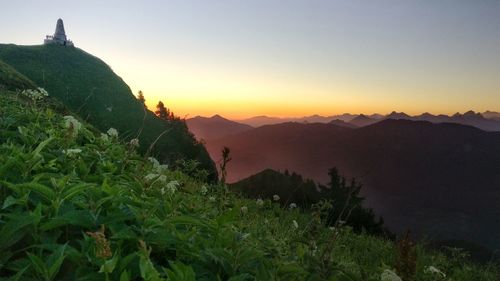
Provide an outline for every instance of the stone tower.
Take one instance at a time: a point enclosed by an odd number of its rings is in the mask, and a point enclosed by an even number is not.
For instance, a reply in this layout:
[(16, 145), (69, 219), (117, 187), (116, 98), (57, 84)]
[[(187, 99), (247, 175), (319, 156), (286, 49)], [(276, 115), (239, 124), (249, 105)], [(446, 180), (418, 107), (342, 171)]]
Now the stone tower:
[(55, 31), (54, 35), (47, 35), (44, 41), (44, 44), (54, 44), (64, 46), (74, 46), (73, 42), (72, 41), (67, 39), (65, 32), (63, 21), (62, 19), (58, 19), (57, 22)]

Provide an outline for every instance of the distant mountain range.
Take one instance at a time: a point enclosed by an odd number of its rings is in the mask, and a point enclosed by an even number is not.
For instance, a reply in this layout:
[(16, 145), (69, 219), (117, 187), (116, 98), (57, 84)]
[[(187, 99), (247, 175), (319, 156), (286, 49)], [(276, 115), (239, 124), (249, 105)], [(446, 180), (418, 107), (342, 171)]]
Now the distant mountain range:
[[(386, 118), (371, 125), (355, 128), (332, 123), (300, 123), (292, 122), (263, 126), (207, 142), (207, 148), (213, 159), (219, 159), (221, 147), (229, 146), (232, 159), (228, 167), (228, 181), (234, 182), (266, 169), (295, 171), (307, 178), (326, 183), (328, 169), (335, 166), (348, 177), (355, 177), (364, 184), (363, 193), (366, 197), (368, 206), (373, 207), (377, 214), (383, 216), (389, 228), (398, 233), (410, 228), (416, 235), (429, 233), (434, 240), (465, 240), (474, 242), (491, 249), (500, 249), (500, 240), (496, 234), (500, 233), (500, 132), (489, 132), (465, 125), (449, 123), (436, 124), (428, 121), (401, 120), (407, 118), (417, 118), (395, 113), (390, 115), (400, 120)], [(474, 112), (443, 118), (447, 120), (481, 120), (486, 118)], [(424, 114), (421, 118), (442, 118)], [(372, 118), (365, 116), (356, 116), (365, 121)]]
[[(236, 122), (249, 125), (253, 127), (291, 122), (306, 123), (330, 123), (334, 121), (339, 125), (354, 127), (361, 127), (373, 124), (382, 120), (389, 119), (401, 119), (419, 121), (428, 121), (434, 123), (455, 123), (473, 126), (488, 131), (500, 131), (500, 112), (486, 111), (482, 113), (477, 113), (473, 111), (469, 111), (462, 114), (458, 113), (451, 116), (441, 114), (439, 115), (433, 115), (429, 113), (425, 113), (415, 116), (411, 116), (403, 112), (392, 112), (386, 115), (376, 114), (367, 115), (363, 114), (354, 114), (346, 113), (339, 115), (325, 116), (315, 115), (297, 118), (283, 118), (263, 116), (258, 116), (241, 120), (235, 120)], [(351, 125), (347, 125), (334, 120), (340, 120)]]

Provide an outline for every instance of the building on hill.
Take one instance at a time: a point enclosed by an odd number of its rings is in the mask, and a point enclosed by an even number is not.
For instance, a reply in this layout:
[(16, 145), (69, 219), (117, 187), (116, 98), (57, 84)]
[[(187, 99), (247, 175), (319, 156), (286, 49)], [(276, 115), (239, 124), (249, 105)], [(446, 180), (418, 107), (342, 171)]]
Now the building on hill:
[(58, 19), (57, 22), (55, 31), (54, 35), (47, 35), (45, 39), (44, 40), (44, 44), (54, 44), (64, 46), (69, 46), (73, 47), (74, 45), (72, 41), (67, 39), (65, 32), (63, 21), (62, 19)]

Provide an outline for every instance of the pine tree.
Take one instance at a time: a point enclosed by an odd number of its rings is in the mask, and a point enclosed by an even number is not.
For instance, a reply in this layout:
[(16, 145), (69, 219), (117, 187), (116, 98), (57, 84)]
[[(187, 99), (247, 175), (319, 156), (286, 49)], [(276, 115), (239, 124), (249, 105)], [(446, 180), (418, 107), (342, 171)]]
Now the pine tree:
[(140, 90), (138, 93), (137, 99), (145, 106), (145, 98), (142, 91)]
[(169, 120), (169, 115), (170, 115), (169, 111), (164, 105), (162, 101), (159, 101), (156, 107), (157, 111), (156, 109), (155, 113), (159, 118), (166, 120)]

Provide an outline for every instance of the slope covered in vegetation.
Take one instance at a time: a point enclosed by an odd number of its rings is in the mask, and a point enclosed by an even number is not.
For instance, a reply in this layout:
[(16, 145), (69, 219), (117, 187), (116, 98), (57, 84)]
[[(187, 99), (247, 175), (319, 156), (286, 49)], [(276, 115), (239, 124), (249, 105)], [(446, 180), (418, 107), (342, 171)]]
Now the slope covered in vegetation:
[(320, 203), (309, 213), (283, 208), (275, 202), (243, 199), (229, 192), (222, 185), (208, 185), (161, 165), (153, 158), (147, 158), (136, 153), (136, 141), (122, 143), (115, 130), (109, 129), (107, 134), (103, 134), (62, 108), (54, 106), (50, 98), (31, 96), (31, 100), (23, 95), (1, 91), (0, 97), (0, 279), (6, 280), (274, 280), (399, 280), (390, 269), (397, 268), (401, 277), (415, 269), (414, 280), (498, 280), (498, 270), (495, 266), (481, 267), (467, 262), (458, 254), (447, 257), (441, 253), (425, 251), (423, 247), (417, 245), (414, 252), (407, 244), (400, 244), (399, 255), (393, 242), (366, 235), (352, 233), (349, 227), (326, 228), (321, 220), (325, 205)]
[(152, 112), (145, 110), (144, 106), (135, 98), (130, 89), (121, 78), (116, 75), (109, 66), (101, 60), (77, 48), (69, 48), (53, 45), (23, 46), (0, 44), (0, 58), (41, 87), (45, 88), (52, 95), (88, 122), (101, 130), (105, 130), (110, 127), (114, 127), (127, 139), (139, 138), (141, 145), (139, 150), (144, 153), (149, 149), (151, 144), (155, 143), (152, 154), (156, 156), (160, 161), (174, 165), (178, 159), (195, 159), (201, 163), (202, 168), (210, 172), (213, 178), (217, 177), (214, 165), (203, 145), (197, 142), (187, 129), (185, 124), (179, 120), (164, 121), (155, 116)]
[(9, 65), (4, 62), (0, 59), (0, 89), (12, 90), (21, 89), (30, 89), (35, 88), (35, 84), (23, 75), (18, 72)]

